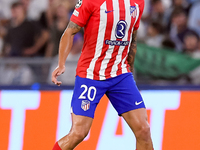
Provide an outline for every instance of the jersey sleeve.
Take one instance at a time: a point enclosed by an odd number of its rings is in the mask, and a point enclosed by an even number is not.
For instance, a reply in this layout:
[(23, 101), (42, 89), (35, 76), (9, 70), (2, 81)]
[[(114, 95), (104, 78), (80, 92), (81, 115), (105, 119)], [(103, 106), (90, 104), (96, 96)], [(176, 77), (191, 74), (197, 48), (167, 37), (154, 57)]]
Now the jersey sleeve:
[(144, 0), (139, 6), (139, 16), (137, 21), (134, 27), (134, 30), (137, 30), (139, 27), (141, 18), (143, 13), (144, 7)]
[(76, 5), (75, 8), (75, 9), (72, 15), (70, 20), (80, 26), (83, 27), (87, 24), (87, 22), (89, 19), (92, 13), (92, 8), (90, 0), (79, 0)]

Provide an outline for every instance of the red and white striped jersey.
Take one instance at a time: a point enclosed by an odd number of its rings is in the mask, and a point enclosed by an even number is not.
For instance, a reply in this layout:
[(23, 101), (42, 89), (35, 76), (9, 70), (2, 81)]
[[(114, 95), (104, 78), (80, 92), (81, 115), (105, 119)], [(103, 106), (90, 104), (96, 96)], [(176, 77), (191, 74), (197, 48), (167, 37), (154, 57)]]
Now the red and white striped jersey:
[(144, 0), (79, 0), (71, 18), (71, 21), (84, 28), (84, 43), (81, 56), (80, 57), (77, 68), (77, 75), (81, 77), (86, 78), (97, 80), (104, 80), (125, 73), (130, 72), (129, 67), (127, 60), (133, 30), (137, 30), (139, 26), (140, 19), (144, 8)]

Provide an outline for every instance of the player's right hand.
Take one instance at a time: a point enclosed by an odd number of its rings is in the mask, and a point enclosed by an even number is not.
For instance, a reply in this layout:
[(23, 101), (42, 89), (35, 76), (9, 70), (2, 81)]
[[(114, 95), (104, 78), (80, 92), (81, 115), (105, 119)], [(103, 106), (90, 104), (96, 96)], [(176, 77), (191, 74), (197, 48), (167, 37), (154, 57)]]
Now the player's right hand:
[(52, 72), (52, 82), (57, 85), (59, 86), (63, 83), (62, 82), (57, 80), (57, 77), (64, 73), (65, 71), (65, 66), (61, 67), (57, 66), (59, 67), (55, 67), (57, 68)]

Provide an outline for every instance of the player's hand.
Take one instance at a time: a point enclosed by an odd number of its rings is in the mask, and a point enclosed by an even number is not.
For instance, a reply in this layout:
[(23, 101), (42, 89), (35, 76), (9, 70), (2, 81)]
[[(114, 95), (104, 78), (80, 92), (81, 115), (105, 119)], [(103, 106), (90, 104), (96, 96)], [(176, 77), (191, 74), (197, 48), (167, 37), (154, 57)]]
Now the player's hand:
[(52, 82), (57, 85), (59, 86), (63, 83), (62, 82), (57, 80), (57, 77), (64, 73), (65, 71), (65, 66), (61, 67), (58, 66), (53, 72), (52, 75)]

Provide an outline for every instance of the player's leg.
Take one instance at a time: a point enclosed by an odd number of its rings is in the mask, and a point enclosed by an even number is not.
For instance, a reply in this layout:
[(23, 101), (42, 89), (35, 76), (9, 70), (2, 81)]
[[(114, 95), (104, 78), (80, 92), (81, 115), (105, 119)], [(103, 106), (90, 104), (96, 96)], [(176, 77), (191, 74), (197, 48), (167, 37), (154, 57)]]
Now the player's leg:
[[(69, 134), (64, 137), (58, 141), (58, 144), (56, 143), (53, 150), (60, 150), (59, 147), (60, 147), (64, 150), (73, 150), (85, 137), (88, 133), (90, 129), (94, 116), (95, 111), (98, 104), (101, 98), (104, 94), (106, 90), (106, 87), (104, 83), (99, 81), (83, 78), (81, 78), (77, 76), (76, 79), (75, 83), (74, 92), (71, 103), (72, 113), (72, 126), (70, 131)], [(58, 147), (57, 149), (55, 148)]]
[(141, 109), (132, 110), (128, 112), (123, 113), (122, 116), (128, 124), (132, 130), (135, 135), (136, 139), (136, 146), (137, 150), (153, 150), (153, 146), (150, 133), (150, 129), (149, 125), (147, 121), (147, 116), (146, 109), (144, 108), (139, 108)]
[[(72, 113), (72, 126), (70, 131), (69, 134), (60, 139), (58, 142), (59, 147), (63, 150), (73, 150), (87, 135), (89, 131), (92, 124), (93, 118), (82, 116), (76, 115)], [(56, 148), (55, 150), (57, 150)]]
[(106, 93), (112, 104), (120, 116), (123, 116), (133, 131), (136, 137), (137, 143), (137, 150), (153, 150), (152, 141), (151, 142), (150, 131), (149, 126), (147, 120), (147, 116), (144, 102), (138, 89), (131, 73), (127, 73), (119, 76), (114, 79), (115, 81), (111, 83), (115, 83), (114, 84)]

